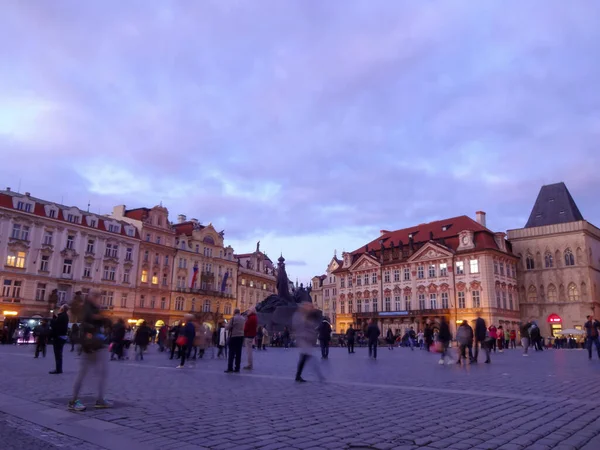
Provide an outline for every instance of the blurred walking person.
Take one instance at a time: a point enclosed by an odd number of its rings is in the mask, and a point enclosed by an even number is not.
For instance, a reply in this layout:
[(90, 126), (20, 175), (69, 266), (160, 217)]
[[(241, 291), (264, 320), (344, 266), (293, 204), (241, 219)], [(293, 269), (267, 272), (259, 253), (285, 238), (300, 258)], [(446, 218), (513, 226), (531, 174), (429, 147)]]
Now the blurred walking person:
[(352, 325), (351, 323), (346, 333), (347, 343), (348, 353), (351, 354), (355, 353), (354, 349), (355, 345), (355, 342), (356, 332)]
[(457, 364), (461, 364), (461, 360), (467, 360), (467, 352), (468, 350), (468, 355), (471, 362), (474, 362), (474, 359), (471, 353), (473, 338), (473, 330), (465, 319), (460, 326), (457, 331), (457, 341), (459, 345), (459, 352)]
[(143, 356), (149, 344), (151, 337), (151, 331), (146, 322), (144, 321), (137, 330), (135, 334), (134, 340), (136, 348), (136, 352), (135, 359), (144, 360)]
[(176, 367), (180, 369), (184, 368), (187, 354), (188, 346), (194, 345), (194, 341), (196, 333), (194, 322), (193, 324), (194, 316), (190, 314), (186, 314), (184, 317), (185, 321), (185, 324), (182, 328), (178, 338), (178, 344), (180, 356), (180, 364)]
[(450, 343), (452, 336), (450, 330), (449, 325), (445, 317), (443, 315), (441, 318), (439, 332), (437, 338), (440, 344), (441, 348), (441, 356), (439, 362), (440, 366), (445, 363), (450, 363), (448, 351)]
[(522, 325), (520, 330), (521, 338), (521, 343), (523, 347), (524, 351), (523, 356), (528, 356), (528, 349), (530, 345), (530, 329), (532, 325), (530, 321), (528, 321)]
[(588, 357), (590, 361), (592, 358), (592, 345), (594, 345), (596, 349), (599, 360), (600, 358), (600, 322), (591, 315), (587, 317), (587, 321), (584, 326), (586, 332), (587, 340), (586, 345), (588, 352)]
[(113, 405), (104, 398), (104, 396), (107, 374), (107, 358), (103, 350), (105, 341), (104, 330), (105, 320), (102, 315), (98, 306), (100, 296), (100, 292), (95, 292), (85, 298), (83, 305), (83, 320), (81, 326), (81, 340), (82, 356), (80, 362), (80, 369), (74, 384), (72, 400), (69, 403), (69, 409), (77, 411), (85, 411), (86, 407), (79, 399), (79, 393), (83, 382), (92, 368), (98, 377), (98, 396), (95, 404), (95, 408), (108, 408)]
[(328, 359), (329, 352), (329, 348), (331, 337), (332, 329), (330, 324), (324, 317), (321, 323), (318, 328), (318, 337), (320, 345), (321, 351), (321, 355), (322, 359)]
[(70, 337), (71, 348), (70, 352), (74, 352), (75, 346), (78, 343), (79, 339), (79, 325), (76, 323), (74, 323), (71, 328)]
[(386, 336), (386, 340), (388, 345), (388, 349), (391, 350), (393, 350), (395, 339), (394, 335), (390, 327), (388, 330)]
[[(292, 320), (297, 346), (299, 350), (299, 359), (296, 372), (295, 381), (302, 383), (306, 382), (302, 375), (305, 366), (312, 356), (312, 351), (317, 335), (316, 330), (318, 322), (318, 313), (310, 302), (304, 302), (299, 304), (298, 309), (294, 315)], [(318, 377), (322, 382), (324, 378), (317, 364), (313, 364)]]
[(480, 347), (485, 351), (486, 357), (485, 363), (490, 363), (490, 346), (486, 345), (487, 329), (486, 324), (484, 319), (479, 316), (476, 319), (474, 335), (475, 339), (475, 345), (473, 361), (474, 363), (478, 363), (478, 359)]
[(34, 358), (38, 358), (40, 353), (42, 354), (45, 359), (46, 355), (46, 351), (47, 343), (50, 331), (47, 320), (43, 320), (38, 326), (34, 328), (34, 335), (36, 346), (35, 354)]
[(369, 358), (377, 359), (377, 354), (378, 340), (381, 333), (379, 328), (376, 323), (373, 319), (371, 319), (368, 326), (366, 334), (368, 340), (368, 344)]
[(284, 344), (284, 348), (285, 350), (289, 349), (290, 341), (291, 338), (289, 329), (286, 325), (284, 328), (284, 330), (282, 335), (282, 339)]

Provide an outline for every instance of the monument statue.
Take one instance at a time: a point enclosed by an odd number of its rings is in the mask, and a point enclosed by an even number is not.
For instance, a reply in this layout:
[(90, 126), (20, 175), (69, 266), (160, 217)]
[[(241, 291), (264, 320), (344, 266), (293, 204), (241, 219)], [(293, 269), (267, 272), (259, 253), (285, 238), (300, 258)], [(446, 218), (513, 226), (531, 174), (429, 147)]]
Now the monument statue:
[(260, 241), (258, 241), (256, 247), (256, 251), (257, 253), (260, 252)]
[(299, 303), (308, 302), (312, 303), (312, 299), (310, 293), (310, 289), (307, 290), (302, 284), (290, 293), (289, 286), (289, 281), (285, 267), (285, 260), (282, 255), (278, 260), (278, 265), (276, 287), (277, 285), (277, 294), (272, 294), (256, 306), (259, 323), (265, 325), (272, 330), (281, 331), (286, 326), (290, 327), (293, 315), (296, 311)]

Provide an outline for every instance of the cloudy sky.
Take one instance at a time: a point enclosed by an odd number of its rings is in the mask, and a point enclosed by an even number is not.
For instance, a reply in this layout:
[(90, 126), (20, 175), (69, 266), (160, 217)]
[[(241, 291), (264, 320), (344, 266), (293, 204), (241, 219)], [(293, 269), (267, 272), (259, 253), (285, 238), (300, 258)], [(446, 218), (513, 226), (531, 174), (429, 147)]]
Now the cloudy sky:
[(97, 1), (63, 0), (26, 2), (7, 0), (0, 15), (0, 184), (43, 198), (85, 208), (89, 200), (93, 212), (108, 213), (116, 203), (134, 207), (165, 204), (173, 220), (182, 213), (225, 230), (227, 239), (238, 252), (252, 251), (257, 240), (270, 256), (287, 256), (289, 276), (304, 279), (323, 272), (334, 251), (353, 250), (377, 236), (379, 229), (394, 229), (483, 209), (488, 212), (488, 225), (496, 230), (523, 227), (541, 184), (565, 180), (586, 218), (600, 226), (597, 198), (600, 187), (600, 2), (532, 1), (309, 1), (305, 0)]

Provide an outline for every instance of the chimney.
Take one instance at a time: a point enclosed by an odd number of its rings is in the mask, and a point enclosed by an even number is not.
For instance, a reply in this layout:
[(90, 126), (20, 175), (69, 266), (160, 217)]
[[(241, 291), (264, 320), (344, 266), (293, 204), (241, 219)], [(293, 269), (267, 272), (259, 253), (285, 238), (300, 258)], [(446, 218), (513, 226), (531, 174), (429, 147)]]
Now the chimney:
[(382, 237), (385, 233), (386, 234), (390, 232), (387, 230), (380, 230), (380, 234)]
[(482, 211), (477, 211), (476, 214), (476, 221), (481, 225), (487, 228), (486, 221), (486, 213)]
[(10, 192), (11, 190), (11, 188), (10, 187), (6, 187), (6, 191)]
[(125, 217), (125, 213), (126, 207), (125, 205), (118, 205), (114, 207), (113, 208), (112, 217), (115, 218), (121, 218)]
[(181, 214), (179, 215), (178, 216), (178, 223), (180, 223), (180, 224), (185, 222), (186, 220), (186, 215)]
[(25, 196), (28, 197), (30, 197), (31, 194), (29, 192), (25, 192)]

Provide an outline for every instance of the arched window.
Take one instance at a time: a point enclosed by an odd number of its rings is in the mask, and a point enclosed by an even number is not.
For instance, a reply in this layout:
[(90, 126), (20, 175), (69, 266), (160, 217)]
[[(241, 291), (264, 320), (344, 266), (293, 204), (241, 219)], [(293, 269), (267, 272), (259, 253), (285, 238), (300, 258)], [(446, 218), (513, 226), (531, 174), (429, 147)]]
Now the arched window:
[(184, 309), (184, 298), (182, 297), (177, 297), (175, 301), (175, 310), (178, 311), (183, 311)]
[(547, 295), (548, 301), (551, 302), (556, 302), (557, 300), (557, 292), (556, 287), (552, 284), (550, 284), (548, 288)]
[(362, 300), (360, 299), (358, 299), (356, 303), (356, 311), (357, 313), (361, 313), (362, 311)]
[(537, 301), (537, 292), (536, 288), (532, 285), (529, 289), (527, 298), (528, 302), (532, 303), (536, 303)]
[(548, 268), (552, 268), (554, 265), (553, 257), (551, 253), (549, 252), (548, 251), (545, 255), (545, 267)]
[(564, 254), (565, 266), (574, 266), (575, 264), (575, 259), (573, 254), (571, 250), (569, 249), (567, 249)]
[(568, 297), (569, 301), (573, 301), (574, 302), (579, 301), (579, 292), (576, 285), (572, 282), (568, 287)]
[(211, 303), (210, 299), (206, 299), (204, 302), (203, 307), (203, 312), (210, 312), (211, 310)]
[(532, 270), (535, 268), (535, 264), (533, 256), (528, 254), (526, 258), (526, 266), (527, 270)]

